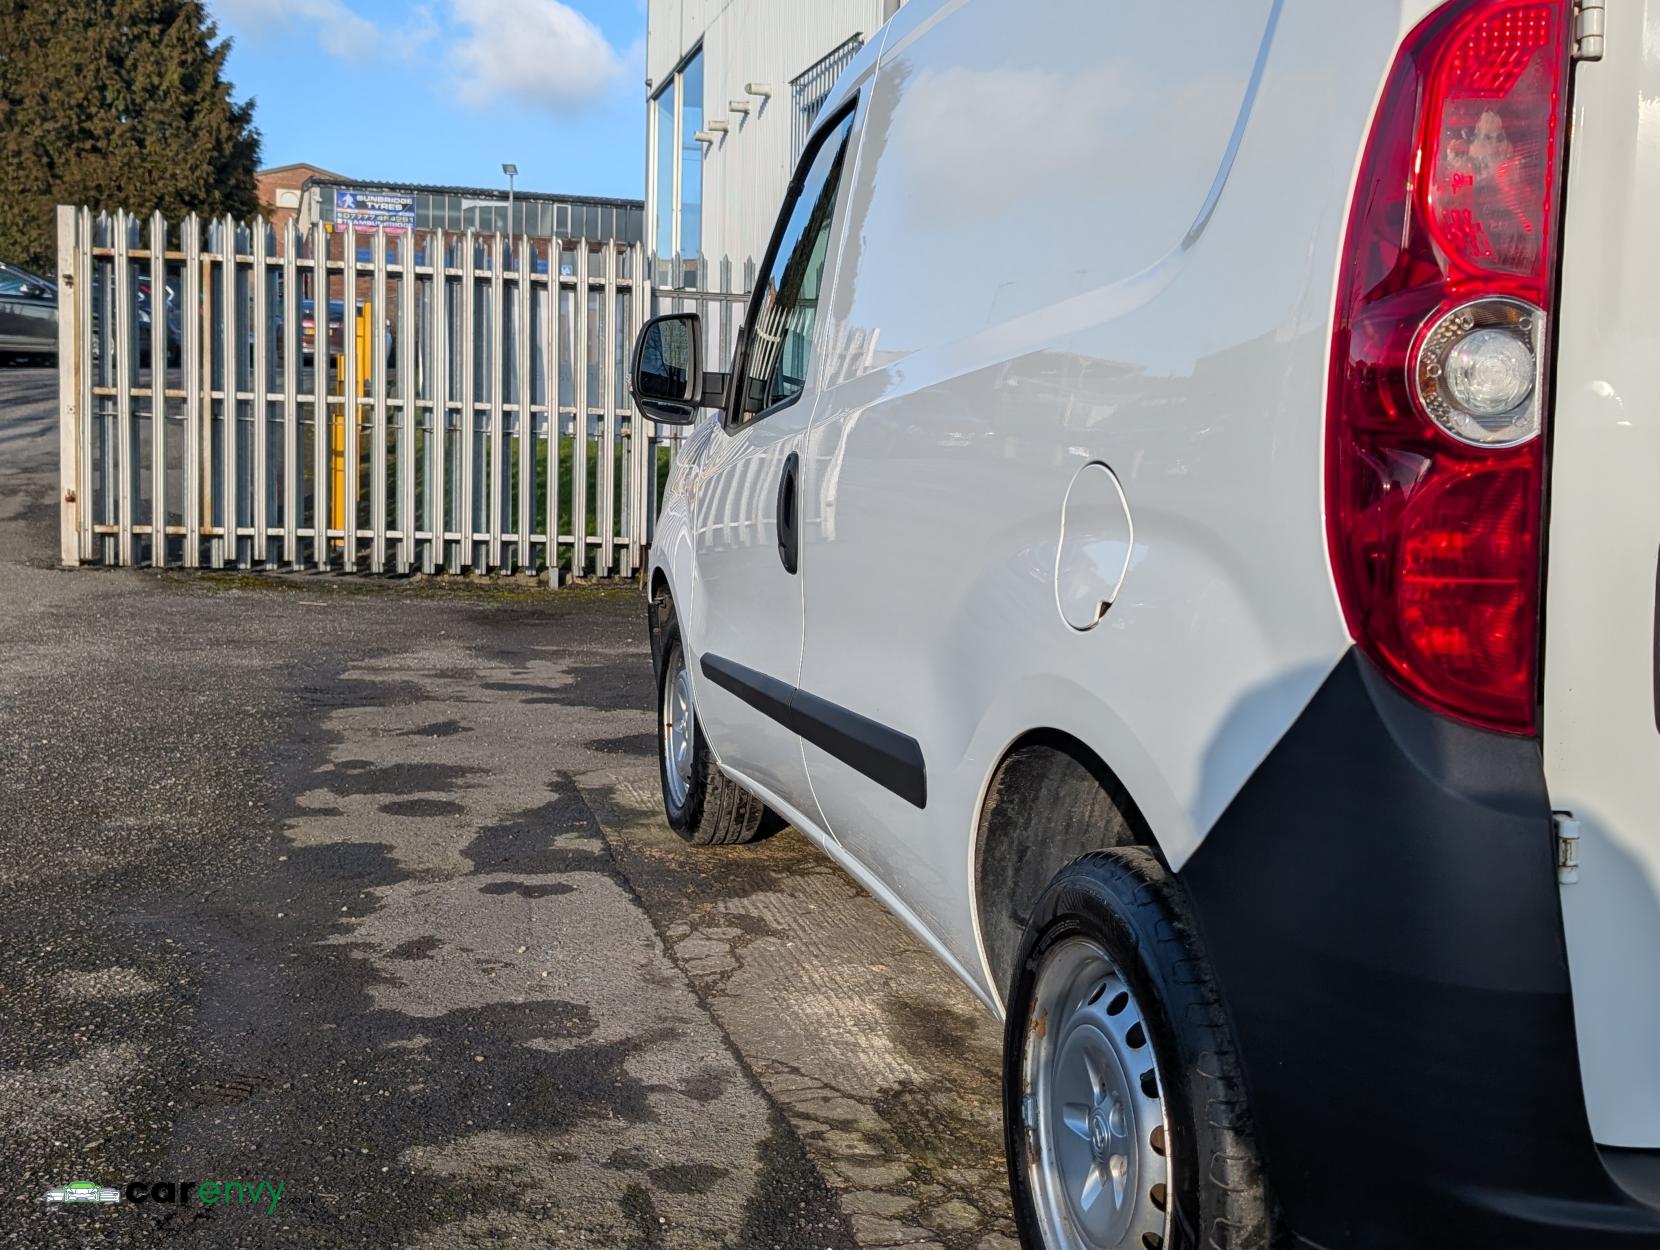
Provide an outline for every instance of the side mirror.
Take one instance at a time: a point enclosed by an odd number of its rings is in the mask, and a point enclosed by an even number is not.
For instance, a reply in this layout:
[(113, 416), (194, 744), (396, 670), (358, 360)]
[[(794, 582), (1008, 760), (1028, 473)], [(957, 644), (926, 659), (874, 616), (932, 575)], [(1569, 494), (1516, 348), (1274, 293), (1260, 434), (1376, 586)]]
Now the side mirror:
[(630, 389), (636, 405), (644, 416), (663, 425), (691, 425), (700, 408), (717, 407), (724, 401), (726, 374), (705, 375), (702, 370), (702, 327), (698, 313), (661, 315), (644, 324), (636, 345), (630, 373)]

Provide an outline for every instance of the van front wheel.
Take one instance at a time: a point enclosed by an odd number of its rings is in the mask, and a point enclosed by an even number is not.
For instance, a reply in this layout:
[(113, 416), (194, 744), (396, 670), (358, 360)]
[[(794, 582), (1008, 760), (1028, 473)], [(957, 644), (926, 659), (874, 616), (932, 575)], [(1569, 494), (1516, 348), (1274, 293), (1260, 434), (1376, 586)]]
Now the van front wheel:
[(1127, 848), (1084, 856), (1061, 870), (1038, 902), (1024, 939), (1008, 1006), (1004, 1048), (1005, 1135), (1016, 1218), (1026, 1250), (1222, 1250), (1269, 1245), (1267, 1198), (1224, 1014), (1177, 884), (1147, 850)]
[(659, 605), (658, 668), (659, 746), (660, 774), (667, 823), (685, 840), (696, 845), (729, 845), (751, 842), (769, 830), (769, 811), (762, 802), (720, 771), (697, 718), (692, 679), (671, 602), (664, 600)]

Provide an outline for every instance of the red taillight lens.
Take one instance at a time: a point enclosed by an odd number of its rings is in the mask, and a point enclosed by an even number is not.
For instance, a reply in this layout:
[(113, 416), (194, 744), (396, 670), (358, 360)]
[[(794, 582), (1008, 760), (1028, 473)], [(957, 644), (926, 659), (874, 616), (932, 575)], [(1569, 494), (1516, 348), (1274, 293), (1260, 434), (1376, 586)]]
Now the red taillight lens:
[(1559, 3), (1506, 4), (1477, 17), (1451, 39), (1439, 73), (1431, 81), (1426, 113), (1433, 124), (1427, 129), (1423, 168), (1430, 171), (1425, 197), (1434, 238), (1457, 276), (1518, 275), (1537, 285), (1544, 283), (1549, 224), (1554, 210), (1556, 121), (1563, 85), (1562, 39), (1567, 20)]
[(1426, 338), (1441, 352), (1459, 332), (1458, 309), (1475, 309), (1474, 327), (1508, 316), (1517, 342), (1543, 358), (1552, 287), (1568, 52), (1569, 0), (1463, 0), (1439, 11), (1409, 35), (1390, 74), (1364, 155), (1345, 243), (1336, 310), (1328, 411), (1327, 524), (1335, 580), (1350, 630), (1363, 650), (1413, 696), (1465, 721), (1515, 733), (1535, 730), (1544, 446), (1538, 430), (1545, 403), (1542, 368), (1527, 407), (1508, 413), (1449, 414), (1446, 387), (1427, 408), (1423, 380), (1440, 372), (1442, 356), (1426, 356)]

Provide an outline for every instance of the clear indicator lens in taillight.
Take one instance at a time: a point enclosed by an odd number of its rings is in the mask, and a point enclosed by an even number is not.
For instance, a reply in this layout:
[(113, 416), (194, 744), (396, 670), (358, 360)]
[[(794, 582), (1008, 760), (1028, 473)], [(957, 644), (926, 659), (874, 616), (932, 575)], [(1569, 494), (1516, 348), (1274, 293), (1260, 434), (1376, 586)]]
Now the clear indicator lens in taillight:
[(1545, 316), (1538, 307), (1508, 298), (1492, 298), (1461, 305), (1439, 316), (1430, 325), (1416, 350), (1413, 368), (1416, 394), (1425, 413), (1450, 435), (1470, 444), (1495, 447), (1515, 445), (1536, 436), (1540, 430), (1541, 353)]
[(1435, 12), (1407, 38), (1389, 75), (1362, 161), (1341, 263), (1328, 400), (1327, 528), (1334, 577), (1346, 619), (1358, 646), (1415, 698), (1468, 722), (1512, 732), (1533, 732), (1536, 716), (1547, 371), (1571, 0), (1459, 0)]

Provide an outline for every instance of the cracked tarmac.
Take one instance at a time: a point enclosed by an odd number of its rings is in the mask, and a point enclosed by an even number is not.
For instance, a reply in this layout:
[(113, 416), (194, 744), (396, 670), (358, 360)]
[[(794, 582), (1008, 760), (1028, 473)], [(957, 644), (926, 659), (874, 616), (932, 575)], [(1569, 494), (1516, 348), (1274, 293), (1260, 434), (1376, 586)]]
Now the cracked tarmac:
[[(936, 1246), (956, 1250), (1012, 1250), (997, 1099), (998, 1025), (895, 920), (792, 830), (749, 848), (689, 849), (660, 816), (642, 599), (633, 588), (502, 595), (470, 586), (56, 569), (55, 375), (0, 369), (0, 886), (0, 1159), (0, 1245), (732, 1247)], [(274, 1212), (144, 1203), (65, 1211), (39, 1202), (47, 1187), (84, 1178), (121, 1186), (129, 1180), (284, 1179)]]

